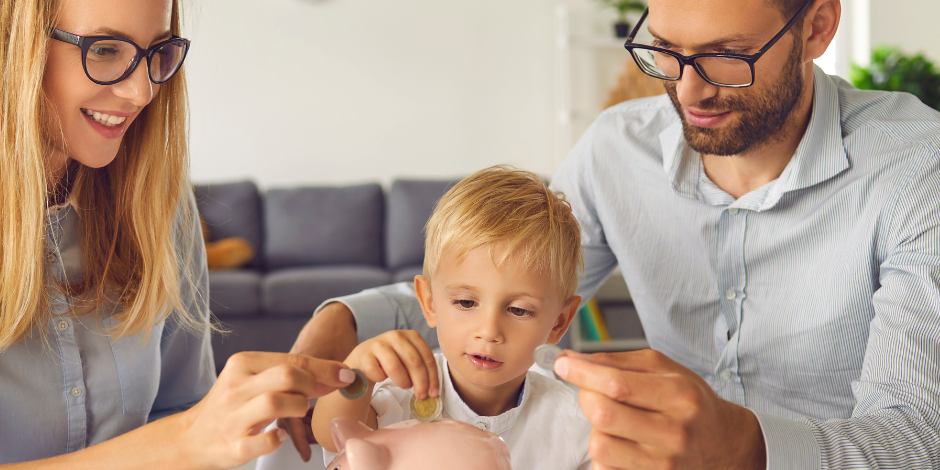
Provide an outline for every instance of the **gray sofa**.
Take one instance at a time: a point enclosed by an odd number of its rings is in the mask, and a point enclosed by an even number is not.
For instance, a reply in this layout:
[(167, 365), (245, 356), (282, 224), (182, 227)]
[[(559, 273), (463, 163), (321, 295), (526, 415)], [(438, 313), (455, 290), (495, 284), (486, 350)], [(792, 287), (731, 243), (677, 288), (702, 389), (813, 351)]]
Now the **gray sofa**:
[(212, 311), (232, 333), (213, 337), (216, 366), (219, 371), (229, 356), (237, 351), (252, 350), (287, 352), (316, 307), (326, 299), (398, 281), (409, 280), (421, 272), (423, 260), (423, 228), (436, 202), (456, 181), (395, 180), (386, 193), (379, 184), (336, 187), (303, 187), (260, 191), (251, 181), (223, 184), (196, 185), (194, 189), (200, 214), (209, 226), (210, 241), (236, 236), (247, 239), (255, 248), (256, 256), (244, 269), (210, 272), (210, 303)]

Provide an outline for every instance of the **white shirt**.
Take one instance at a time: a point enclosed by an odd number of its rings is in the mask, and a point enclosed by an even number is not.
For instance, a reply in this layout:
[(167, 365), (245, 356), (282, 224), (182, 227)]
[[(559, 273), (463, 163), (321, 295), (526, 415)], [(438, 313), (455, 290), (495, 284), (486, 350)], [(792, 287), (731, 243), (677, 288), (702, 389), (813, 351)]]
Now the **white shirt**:
[[(590, 470), (591, 460), (588, 452), (590, 425), (578, 407), (577, 394), (562, 382), (531, 370), (527, 372), (519, 405), (497, 416), (479, 416), (464, 402), (455, 389), (443, 354), (436, 354), (439, 373), (442, 378), (443, 417), (468, 423), (500, 436), (509, 449), (513, 470)], [(377, 415), (378, 427), (383, 428), (399, 422), (413, 419), (409, 405), (414, 392), (402, 389), (388, 379), (377, 384), (374, 389), (371, 404)], [(331, 462), (336, 454), (324, 450), (324, 464)]]

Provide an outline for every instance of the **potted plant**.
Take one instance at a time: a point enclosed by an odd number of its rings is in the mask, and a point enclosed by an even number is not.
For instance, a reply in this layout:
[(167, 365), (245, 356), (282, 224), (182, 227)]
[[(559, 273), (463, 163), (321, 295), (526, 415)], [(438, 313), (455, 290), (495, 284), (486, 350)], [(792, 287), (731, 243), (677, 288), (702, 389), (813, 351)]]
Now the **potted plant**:
[(861, 67), (852, 63), (850, 74), (851, 81), (857, 88), (875, 90), (908, 92), (916, 96), (932, 108), (940, 110), (940, 72), (935, 67), (933, 63), (921, 54), (907, 55), (895, 48), (880, 46), (873, 51), (871, 63), (868, 67)]
[(616, 37), (621, 38), (626, 38), (632, 30), (631, 26), (627, 21), (626, 16), (629, 12), (633, 11), (642, 13), (648, 7), (644, 1), (632, 0), (599, 0), (604, 4), (617, 10), (618, 14), (618, 20), (614, 25)]

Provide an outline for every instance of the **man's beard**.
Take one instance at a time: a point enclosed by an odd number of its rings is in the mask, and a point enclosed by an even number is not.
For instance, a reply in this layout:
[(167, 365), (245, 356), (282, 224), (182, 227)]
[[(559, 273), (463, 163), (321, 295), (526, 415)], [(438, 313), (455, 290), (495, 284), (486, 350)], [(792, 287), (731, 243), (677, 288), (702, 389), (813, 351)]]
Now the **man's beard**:
[(678, 100), (675, 82), (664, 82), (667, 93), (682, 121), (684, 134), (688, 145), (701, 154), (725, 156), (735, 155), (783, 140), (794, 123), (787, 122), (803, 91), (803, 81), (800, 64), (802, 57), (802, 43), (798, 38), (791, 49), (788, 59), (775, 83), (769, 84), (759, 89), (754, 84), (750, 89), (752, 97), (734, 95), (719, 99), (714, 97), (706, 99), (696, 104), (697, 110), (723, 112), (738, 111), (738, 119), (721, 128), (704, 128), (691, 125), (687, 120), (682, 107)]

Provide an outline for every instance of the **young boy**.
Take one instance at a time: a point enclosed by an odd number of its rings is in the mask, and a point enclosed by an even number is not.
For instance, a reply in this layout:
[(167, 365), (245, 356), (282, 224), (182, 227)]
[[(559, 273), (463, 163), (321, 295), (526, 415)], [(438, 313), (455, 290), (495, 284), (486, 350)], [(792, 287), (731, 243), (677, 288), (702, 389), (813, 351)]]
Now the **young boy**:
[(328, 463), (335, 452), (329, 427), (332, 419), (341, 416), (358, 419), (372, 429), (411, 419), (410, 398), (442, 397), (443, 417), (463, 421), (499, 435), (508, 446), (514, 470), (590, 469), (588, 450), (590, 426), (578, 407), (576, 392), (557, 380), (530, 371), (535, 348), (547, 342), (557, 343), (568, 328), (582, 299), (575, 295), (578, 270), (582, 263), (579, 226), (562, 194), (553, 194), (535, 174), (498, 165), (481, 171), (461, 181), (440, 200), (427, 225), (423, 275), (415, 278), (416, 293), (429, 326), (436, 327), (442, 353), (436, 356), (415, 331), (394, 330), (359, 344), (344, 363), (363, 372), (377, 385), (359, 400), (347, 400), (335, 392), (320, 399), (313, 412), (312, 429)]

